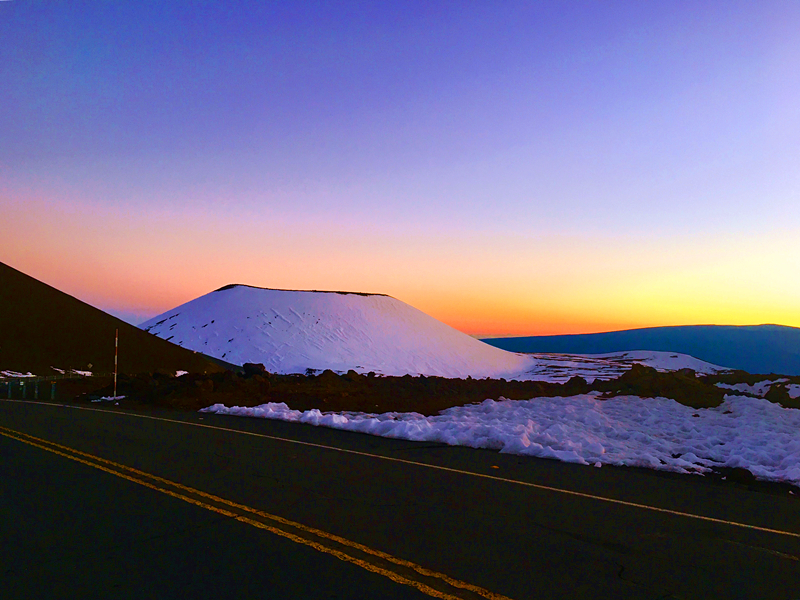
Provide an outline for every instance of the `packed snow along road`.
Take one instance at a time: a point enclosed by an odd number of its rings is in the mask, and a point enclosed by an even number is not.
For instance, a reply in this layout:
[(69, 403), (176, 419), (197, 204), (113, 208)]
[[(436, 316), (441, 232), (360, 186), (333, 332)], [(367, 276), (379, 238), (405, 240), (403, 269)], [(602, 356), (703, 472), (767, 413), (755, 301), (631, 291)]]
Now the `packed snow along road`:
[(639, 466), (685, 473), (704, 473), (715, 467), (743, 467), (763, 480), (784, 481), (800, 486), (800, 410), (785, 408), (761, 398), (728, 396), (718, 408), (694, 409), (665, 398), (655, 399), (623, 396), (601, 401), (596, 393), (571, 397), (539, 398), (525, 401), (487, 400), (480, 404), (450, 408), (435, 416), (426, 417), (416, 413), (323, 413), (316, 409), (303, 412), (289, 409), (285, 403), (271, 403), (249, 408), (217, 405), (206, 408), (203, 412), (275, 419), (367, 433), (379, 436), (492, 449), (507, 453), (527, 455), (598, 466), (605, 464)]

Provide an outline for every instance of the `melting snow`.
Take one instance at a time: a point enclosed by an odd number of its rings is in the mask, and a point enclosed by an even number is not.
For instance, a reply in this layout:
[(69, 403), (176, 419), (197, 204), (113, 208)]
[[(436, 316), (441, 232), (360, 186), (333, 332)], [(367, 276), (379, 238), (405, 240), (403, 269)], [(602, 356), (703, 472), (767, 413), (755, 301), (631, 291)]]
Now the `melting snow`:
[(647, 399), (631, 396), (600, 400), (594, 393), (569, 397), (539, 398), (525, 401), (487, 400), (480, 404), (448, 409), (436, 416), (426, 417), (416, 413), (323, 413), (316, 409), (303, 412), (290, 409), (283, 403), (270, 403), (250, 408), (216, 405), (206, 408), (203, 412), (267, 418), (318, 425), (388, 437), (494, 449), (502, 452), (557, 459), (581, 464), (642, 466), (680, 472), (707, 472), (712, 467), (744, 467), (761, 479), (789, 481), (800, 486), (800, 410), (783, 408), (764, 399), (729, 395), (718, 408), (693, 409), (666, 398)]

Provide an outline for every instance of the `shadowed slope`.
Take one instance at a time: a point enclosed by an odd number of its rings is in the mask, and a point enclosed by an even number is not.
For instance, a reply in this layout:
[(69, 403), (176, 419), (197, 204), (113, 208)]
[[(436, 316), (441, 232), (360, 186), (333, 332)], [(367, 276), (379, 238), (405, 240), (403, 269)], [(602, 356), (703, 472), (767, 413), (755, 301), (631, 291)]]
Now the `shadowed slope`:
[(123, 373), (144, 373), (160, 369), (199, 372), (214, 372), (223, 370), (206, 357), (162, 340), (0, 262), (0, 369), (44, 375), (54, 374), (53, 366), (62, 369), (72, 368), (100, 372), (112, 372), (114, 368), (114, 347), (115, 329), (119, 329), (120, 350), (119, 371)]

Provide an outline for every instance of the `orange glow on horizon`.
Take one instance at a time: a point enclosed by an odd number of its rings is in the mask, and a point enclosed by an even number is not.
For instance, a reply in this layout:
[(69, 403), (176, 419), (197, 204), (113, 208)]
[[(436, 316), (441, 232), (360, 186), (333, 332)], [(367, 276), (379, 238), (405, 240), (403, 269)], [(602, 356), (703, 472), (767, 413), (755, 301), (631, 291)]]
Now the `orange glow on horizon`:
[(800, 282), (785, 274), (797, 272), (792, 258), (800, 255), (800, 238), (793, 231), (773, 232), (767, 237), (685, 240), (647, 242), (647, 238), (617, 238), (612, 245), (601, 239), (560, 236), (531, 240), (523, 236), (454, 236), (420, 233), (416, 238), (390, 228), (363, 230), (355, 224), (272, 222), (268, 232), (247, 213), (221, 217), (197, 211), (188, 216), (163, 210), (149, 213), (104, 208), (88, 202), (53, 202), (32, 196), (11, 206), (12, 227), (6, 234), (3, 262), (99, 308), (141, 315), (142, 321), (232, 282), (272, 288), (360, 291), (389, 294), (468, 334), (490, 337), (587, 333), (666, 325), (775, 323), (800, 327)]

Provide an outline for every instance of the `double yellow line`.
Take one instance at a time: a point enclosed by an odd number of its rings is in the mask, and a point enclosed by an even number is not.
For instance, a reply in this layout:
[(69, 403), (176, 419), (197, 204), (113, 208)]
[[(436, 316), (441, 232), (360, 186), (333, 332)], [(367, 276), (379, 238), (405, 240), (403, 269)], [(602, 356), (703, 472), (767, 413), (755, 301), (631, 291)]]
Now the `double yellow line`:
[(347, 539), (211, 494), (105, 459), (24, 433), (0, 426), (0, 435), (10, 438), (86, 465), (184, 501), (269, 532), (388, 578), (397, 583), (409, 586), (432, 597), (447, 600), (483, 599), (490, 600), (511, 600), (505, 596), (490, 591)]

